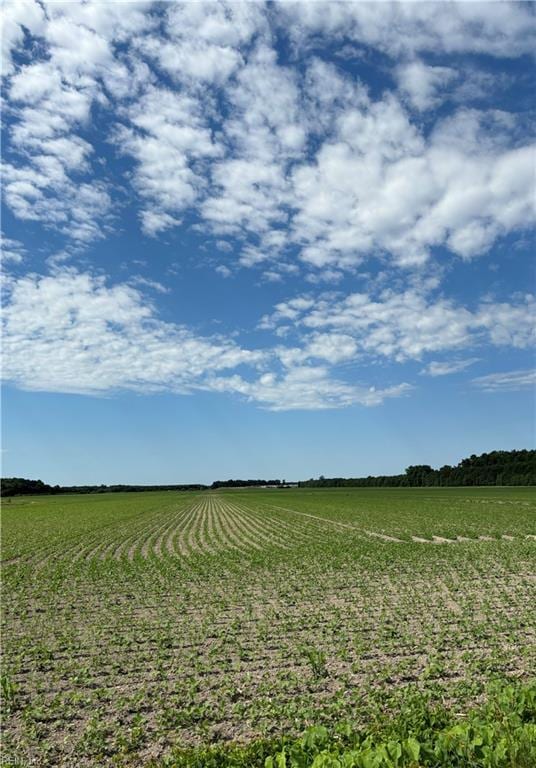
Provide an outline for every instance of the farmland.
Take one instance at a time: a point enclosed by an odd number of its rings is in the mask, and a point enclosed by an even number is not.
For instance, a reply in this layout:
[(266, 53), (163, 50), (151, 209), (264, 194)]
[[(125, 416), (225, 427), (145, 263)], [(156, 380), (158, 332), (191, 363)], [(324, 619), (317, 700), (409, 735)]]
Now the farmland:
[(365, 728), (380, 717), (395, 716), (417, 696), (454, 714), (485, 704), (490, 684), (530, 684), (536, 667), (535, 618), (536, 501), (528, 488), (239, 490), (197, 493), (168, 492), (21, 497), (4, 504), (2, 547), (3, 611), (3, 754), (6, 762), (50, 766), (194, 764), (196, 749), (224, 750), (230, 744), (278, 743), (278, 739), (299, 737), (309, 726)]

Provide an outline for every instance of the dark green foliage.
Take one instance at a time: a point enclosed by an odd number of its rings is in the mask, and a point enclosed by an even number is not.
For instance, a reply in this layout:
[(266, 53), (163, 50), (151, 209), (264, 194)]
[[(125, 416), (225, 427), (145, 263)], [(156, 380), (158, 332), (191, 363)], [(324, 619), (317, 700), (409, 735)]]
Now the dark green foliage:
[(256, 487), (254, 486), (281, 486), (281, 480), (279, 479), (272, 480), (256, 479), (240, 480), (242, 479), (230, 479), (225, 481), (214, 481), (211, 486), (212, 489), (225, 488)]
[(21, 478), (2, 478), (1, 483), (1, 494), (6, 497), (16, 495), (30, 494), (34, 495), (43, 494), (49, 494), (53, 492), (53, 489), (49, 485), (44, 483), (40, 480), (32, 480)]
[(513, 451), (495, 451), (464, 459), (456, 466), (445, 465), (437, 470), (428, 465), (409, 466), (404, 475), (382, 476), (369, 476), (365, 478), (326, 478), (322, 476), (318, 480), (313, 479), (299, 483), (299, 487), (408, 487), (483, 486), (495, 485), (502, 486), (527, 485), (536, 485), (536, 450), (515, 450)]
[(21, 478), (1, 478), (1, 496), (6, 497), (21, 495), (57, 494), (115, 493), (153, 491), (191, 491), (206, 490), (207, 486), (199, 484), (159, 485), (151, 486), (129, 485), (114, 485), (108, 486), (103, 484), (98, 486), (61, 486), (57, 485), (53, 486), (44, 483), (40, 480), (32, 480)]
[(282, 738), (272, 741), (255, 741), (246, 745), (217, 746), (176, 750), (170, 758), (149, 763), (150, 768), (265, 768), (468, 768), (530, 768), (536, 765), (536, 685), (509, 685), (492, 688), (486, 704), (463, 714), (454, 714), (442, 706), (432, 705), (424, 696), (417, 694), (406, 701), (395, 718), (380, 714), (366, 728), (354, 729), (347, 723), (328, 729), (321, 725), (310, 727), (299, 740)]

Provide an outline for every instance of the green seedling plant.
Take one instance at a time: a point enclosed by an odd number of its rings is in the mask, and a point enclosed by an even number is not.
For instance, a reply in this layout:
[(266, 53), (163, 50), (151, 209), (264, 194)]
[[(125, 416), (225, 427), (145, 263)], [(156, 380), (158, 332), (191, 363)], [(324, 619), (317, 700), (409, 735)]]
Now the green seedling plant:
[(423, 768), (534, 768), (535, 711), (531, 682), (536, 660), (533, 571), (536, 551), (536, 506), (530, 488), (303, 489), (188, 493), (168, 492), (15, 498), (3, 511), (2, 700), (3, 738), (7, 757), (47, 768), (71, 764), (86, 768), (262, 767), (268, 765)]
[(326, 664), (326, 654), (321, 650), (312, 646), (304, 646), (302, 649), (302, 653), (304, 657), (309, 663), (313, 677), (317, 680), (328, 676), (328, 670)]

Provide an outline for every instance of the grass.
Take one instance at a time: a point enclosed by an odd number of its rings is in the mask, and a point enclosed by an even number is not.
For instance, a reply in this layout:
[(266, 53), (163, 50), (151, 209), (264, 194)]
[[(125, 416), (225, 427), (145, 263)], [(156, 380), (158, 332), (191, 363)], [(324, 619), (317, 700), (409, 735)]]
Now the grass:
[(198, 494), (174, 492), (19, 498), (4, 506), (2, 546), (3, 630), (3, 758), (6, 763), (91, 766), (314, 766), (515, 766), (534, 765), (534, 723), (536, 505), (530, 488), (462, 489), (347, 489), (253, 490)]

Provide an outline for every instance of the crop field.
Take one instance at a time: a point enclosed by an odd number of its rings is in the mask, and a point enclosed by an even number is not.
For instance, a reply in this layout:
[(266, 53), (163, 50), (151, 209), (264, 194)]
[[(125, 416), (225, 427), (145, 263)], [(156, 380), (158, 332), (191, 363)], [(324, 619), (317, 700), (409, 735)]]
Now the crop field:
[[(209, 765), (195, 760), (196, 750), (298, 738), (309, 726), (370, 728), (380, 717), (396, 716), (416, 695), (460, 717), (470, 708), (484, 704), (491, 684), (531, 684), (536, 666), (536, 503), (533, 490), (525, 488), (344, 489), (241, 490), (199, 493), (162, 492), (15, 498), (4, 505), (2, 539), (3, 765), (84, 766)], [(289, 765), (281, 755), (269, 765)], [(397, 761), (369, 765), (403, 765)]]

